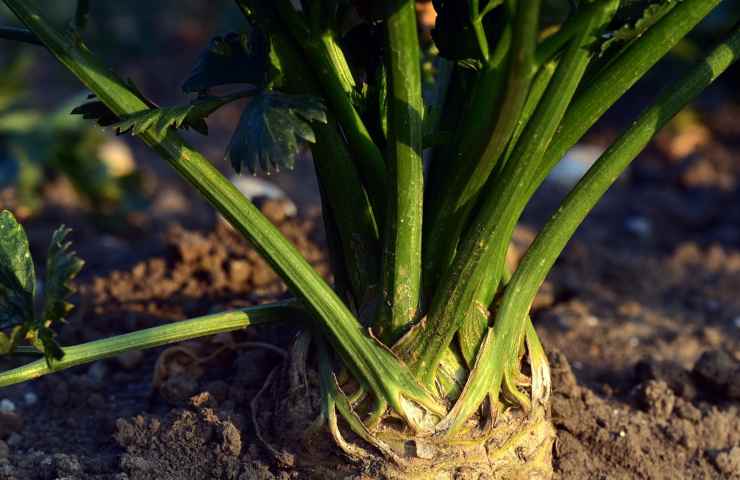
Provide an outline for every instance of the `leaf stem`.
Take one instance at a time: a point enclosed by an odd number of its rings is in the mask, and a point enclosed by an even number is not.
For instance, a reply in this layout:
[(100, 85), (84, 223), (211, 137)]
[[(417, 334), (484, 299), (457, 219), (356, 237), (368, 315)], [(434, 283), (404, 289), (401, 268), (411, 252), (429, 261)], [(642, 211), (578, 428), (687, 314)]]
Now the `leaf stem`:
[(530, 194), (536, 190), (556, 163), (565, 155), (612, 105), (618, 100), (687, 34), (719, 4), (722, 0), (683, 0), (657, 23), (645, 32), (641, 38), (633, 42), (621, 55), (602, 71), (581, 91), (577, 94), (564, 117), (557, 136), (553, 140), (543, 158), (531, 183), (529, 190)]
[(647, 145), (654, 135), (675, 115), (696, 97), (740, 57), (740, 27), (736, 27), (728, 41), (722, 43), (684, 77), (664, 90), (653, 105), (644, 111), (632, 125), (597, 161), (573, 189), (538, 235), (523, 258), (506, 289), (492, 329), (482, 347), (477, 362), (482, 365), (490, 365), (494, 368), (485, 374), (481, 371), (479, 376), (474, 370), (468, 380), (469, 384), (474, 386), (478, 395), (461, 396), (458, 403), (443, 422), (452, 433), (471, 412), (475, 411), (489, 392), (496, 398), (500, 390), (503, 374), (515, 366), (510, 352), (516, 351), (523, 340), (527, 326), (527, 313), (539, 288), (561, 252), (585, 217), (624, 170)]
[(296, 316), (305, 315), (305, 311), (296, 300), (213, 314), (141, 330), (134, 332), (63, 348), (64, 356), (59, 360), (52, 360), (51, 365), (43, 358), (17, 368), (0, 373), (0, 388), (30, 380), (79, 365), (115, 356), (131, 350), (142, 350), (201, 337), (244, 329), (251, 326), (274, 322), (293, 321)]
[(420, 55), (416, 22), (415, 2), (408, 0), (392, 0), (387, 7), (390, 11), (385, 22), (388, 41), (387, 61), (389, 78), (388, 165), (391, 185), (388, 190), (387, 219), (384, 240), (383, 277), (383, 293), (385, 300), (379, 327), (383, 339), (392, 343), (415, 318), (419, 306), (421, 282), (422, 213), (423, 195), (422, 129), (423, 104), (421, 84)]
[[(409, 370), (381, 345), (368, 335), (358, 321), (332, 289), (290, 242), (245, 196), (199, 153), (192, 149), (172, 129), (162, 134), (151, 128), (141, 133), (141, 138), (205, 197), (255, 248), (270, 264), (295, 294), (304, 299), (309, 310), (320, 323), (341, 355), (357, 378), (367, 384), (378, 398), (384, 399), (411, 425), (416, 425), (403, 399), (412, 400), (435, 412), (441, 412), (443, 408), (429, 392), (418, 384)], [(63, 35), (48, 23), (29, 0), (3, 0), (20, 20), (40, 38), (51, 52), (119, 117), (146, 109), (147, 105), (121, 80), (92, 55), (79, 38)]]
[(503, 270), (505, 255), (515, 224), (528, 199), (526, 195), (527, 180), (531, 177), (555, 132), (588, 64), (591, 54), (586, 46), (609, 20), (616, 9), (617, 0), (600, 3), (602, 8), (595, 12), (586, 29), (573, 38), (549, 85), (546, 93), (501, 174), (489, 182), (484, 191), (482, 203), (467, 235), (463, 238), (453, 264), (443, 278), (433, 301), (425, 327), (420, 332), (409, 362), (427, 386), (433, 382), (439, 360), (463, 321), (480, 305), (487, 306), (498, 288)]

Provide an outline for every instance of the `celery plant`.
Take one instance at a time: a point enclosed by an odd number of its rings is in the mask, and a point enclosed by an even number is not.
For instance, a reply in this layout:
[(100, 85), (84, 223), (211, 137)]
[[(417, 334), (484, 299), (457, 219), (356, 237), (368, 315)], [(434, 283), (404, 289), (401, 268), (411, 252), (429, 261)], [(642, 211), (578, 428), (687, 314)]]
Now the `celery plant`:
[[(161, 108), (115, 74), (84, 45), (82, 29), (89, 18), (88, 2), (81, 2), (67, 30), (51, 25), (31, 0), (3, 0), (27, 29), (0, 28), (0, 38), (43, 45), (95, 95), (75, 111), (121, 133), (132, 132), (168, 162), (253, 244), (288, 285), (296, 300), (200, 318), (76, 346), (57, 346), (50, 323), (62, 319), (66, 310), (40, 314), (27, 305), (34, 295), (27, 276), (32, 267), (20, 228), (9, 213), (2, 214), (0, 228), (14, 234), (0, 243), (1, 326), (14, 328), (2, 345), (10, 353), (25, 336), (46, 358), (0, 375), (0, 385), (11, 384), (131, 349), (139, 349), (272, 321), (299, 320), (312, 330), (323, 401), (317, 425), (328, 430), (347, 456), (365, 463), (386, 459), (377, 475), (450, 478), (465, 467), (473, 479), (482, 473), (505, 478), (548, 474), (553, 432), (547, 418), (549, 375), (545, 353), (527, 314), (533, 298), (552, 265), (586, 214), (665, 123), (718, 77), (740, 55), (740, 30), (736, 29), (685, 76), (666, 89), (610, 147), (560, 205), (513, 273), (505, 270), (505, 253), (522, 211), (554, 165), (606, 111), (722, 0), (582, 1), (556, 29), (544, 27), (540, 0), (434, 0), (439, 17), (433, 36), (439, 52), (435, 97), (442, 103), (425, 106), (413, 0), (362, 1), (356, 0), (235, 0), (245, 19), (244, 31), (214, 38), (182, 87), (194, 97), (188, 105)], [(207, 134), (206, 117), (221, 106), (244, 97), (250, 98), (226, 154), (236, 170), (267, 171), (293, 165), (302, 144), (309, 144), (319, 181), (335, 284), (326, 283), (266, 218), (206, 159), (183, 141), (176, 130), (188, 128)], [(241, 84), (241, 89), (225, 96), (213, 93), (225, 84)], [(362, 446), (345, 441), (340, 429), (353, 430)], [(361, 35), (362, 50), (346, 38)]]

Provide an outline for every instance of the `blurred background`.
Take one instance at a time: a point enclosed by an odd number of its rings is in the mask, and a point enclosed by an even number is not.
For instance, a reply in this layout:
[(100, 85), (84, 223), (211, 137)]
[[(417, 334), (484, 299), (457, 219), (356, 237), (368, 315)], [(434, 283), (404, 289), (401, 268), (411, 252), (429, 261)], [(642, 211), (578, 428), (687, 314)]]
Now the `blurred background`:
[[(41, 48), (6, 41), (0, 44), (0, 208), (10, 208), (31, 227), (32, 244), (37, 234), (43, 246), (51, 228), (62, 222), (77, 228), (82, 250), (95, 266), (111, 267), (147, 254), (147, 250), (130, 252), (125, 240), (144, 231), (156, 234), (173, 222), (192, 228), (211, 228), (216, 215), (165, 164), (129, 135), (118, 136), (68, 113), (87, 96), (76, 79)], [(84, 36), (87, 44), (125, 78), (129, 78), (150, 98), (162, 106), (186, 102), (180, 86), (212, 36), (242, 29), (243, 18), (231, 1), (166, 0), (155, 2), (92, 2), (91, 18)], [(721, 190), (735, 189), (731, 152), (715, 155), (709, 167), (696, 159), (696, 152), (721, 137), (723, 149), (737, 141), (738, 68), (703, 96), (696, 105), (679, 116), (632, 171), (635, 178), (690, 178)], [(554, 173), (547, 186), (548, 196), (568, 189), (602, 150), (659, 89), (719, 38), (740, 12), (735, 1), (724, 4), (599, 123)], [(234, 175), (223, 155), (244, 103), (235, 103), (220, 110), (209, 119), (210, 134), (206, 137), (186, 131), (184, 135), (226, 174)], [(316, 212), (319, 196), (308, 156), (292, 170), (265, 179), (285, 192), (301, 213)], [(46, 12), (60, 24), (72, 19), (75, 1), (45, 1)], [(427, 32), (436, 18), (430, 1), (418, 3), (420, 23)], [(548, 1), (546, 16), (556, 21), (568, 11), (568, 1)], [(0, 16), (4, 25), (15, 25), (13, 16), (2, 6)], [(89, 250), (85, 240), (102, 232), (104, 239)], [(641, 219), (629, 228), (647, 228)], [(534, 223), (538, 216), (534, 207)]]

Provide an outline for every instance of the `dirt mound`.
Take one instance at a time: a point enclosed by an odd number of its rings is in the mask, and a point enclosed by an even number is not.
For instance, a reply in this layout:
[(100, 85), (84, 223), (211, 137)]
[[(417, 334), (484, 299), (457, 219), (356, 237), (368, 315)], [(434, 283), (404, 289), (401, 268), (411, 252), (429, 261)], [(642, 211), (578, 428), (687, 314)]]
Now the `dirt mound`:
[(550, 356), (555, 390), (553, 396), (553, 415), (558, 433), (555, 455), (556, 468), (563, 479), (679, 479), (683, 478), (720, 479), (740, 478), (740, 466), (737, 462), (737, 451), (740, 444), (740, 418), (737, 405), (721, 405), (704, 402), (696, 404), (674, 393), (665, 381), (653, 379), (642, 382), (634, 387), (628, 403), (606, 399), (579, 385), (565, 356), (559, 352)]

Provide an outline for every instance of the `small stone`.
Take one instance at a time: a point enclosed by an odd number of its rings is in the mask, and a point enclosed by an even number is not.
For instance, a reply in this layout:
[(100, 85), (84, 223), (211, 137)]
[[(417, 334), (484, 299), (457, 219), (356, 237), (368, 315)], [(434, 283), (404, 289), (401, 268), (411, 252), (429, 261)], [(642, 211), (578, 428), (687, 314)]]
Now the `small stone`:
[(124, 353), (116, 357), (117, 363), (123, 368), (127, 370), (132, 370), (139, 366), (142, 360), (144, 355), (141, 350), (133, 350)]
[(16, 408), (15, 404), (10, 400), (8, 399), (2, 399), (0, 402), (0, 412), (5, 413), (10, 413), (15, 412)]
[(99, 384), (103, 382), (106, 377), (108, 372), (108, 368), (103, 361), (97, 361), (90, 366), (87, 373), (88, 377), (94, 382)]
[(694, 367), (693, 372), (701, 381), (718, 391), (722, 391), (726, 390), (730, 382), (736, 374), (738, 370), (738, 363), (729, 354), (722, 350), (712, 350), (703, 353), (697, 362)]
[(240, 260), (234, 260), (229, 263), (229, 279), (232, 284), (239, 285), (245, 284), (249, 279), (251, 271), (251, 266), (248, 261)]
[(232, 422), (227, 422), (223, 424), (221, 431), (222, 441), (222, 447), (224, 452), (232, 456), (237, 457), (241, 454), (242, 444), (241, 433)]
[(35, 405), (38, 401), (38, 396), (36, 393), (32, 392), (26, 392), (24, 395), (24, 401), (27, 406), (31, 406)]
[(53, 458), (56, 469), (58, 474), (78, 474), (82, 472), (82, 467), (77, 457), (73, 455), (60, 454), (56, 454)]
[(664, 381), (649, 381), (644, 387), (642, 392), (643, 396), (643, 401), (649, 413), (659, 419), (665, 420), (671, 416), (674, 408), (676, 399), (674, 393)]
[(647, 239), (651, 237), (653, 232), (652, 224), (648, 218), (640, 216), (635, 217), (630, 217), (625, 220), (625, 229), (629, 232), (638, 237), (642, 239)]
[(11, 447), (15, 447), (21, 444), (23, 440), (23, 437), (19, 434), (14, 432), (9, 435), (9, 436), (7, 440), (7, 445)]
[(0, 412), (0, 439), (8, 438), (13, 433), (18, 433), (22, 431), (24, 423), (23, 419), (17, 412)]
[(724, 476), (724, 477), (729, 479), (740, 478), (740, 446), (736, 446), (730, 450), (717, 454), (714, 460), (716, 466)]
[(434, 458), (436, 454), (434, 447), (430, 443), (420, 441), (416, 440), (418, 441), (414, 441), (415, 449), (415, 455), (419, 458), (425, 459), (429, 460)]

